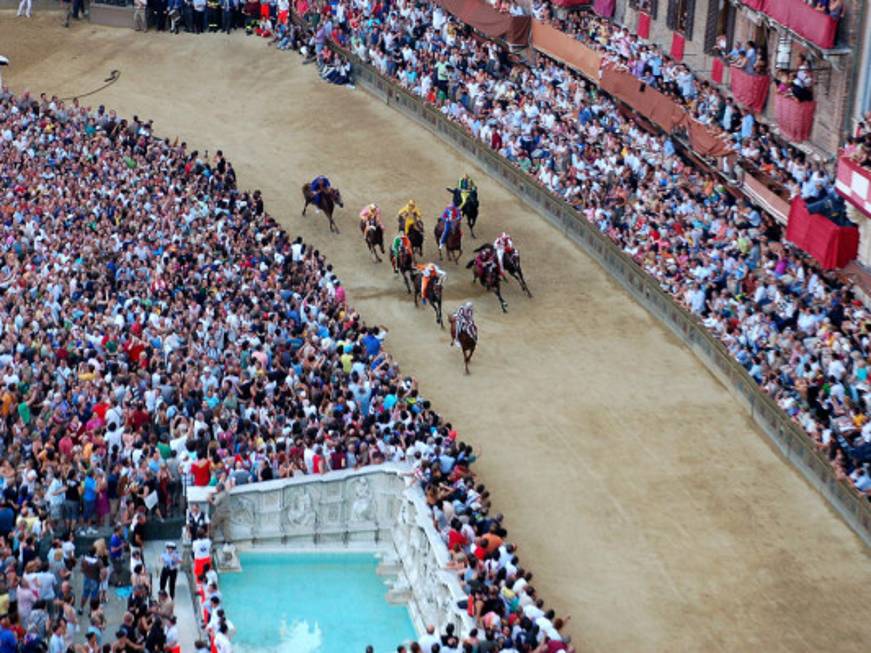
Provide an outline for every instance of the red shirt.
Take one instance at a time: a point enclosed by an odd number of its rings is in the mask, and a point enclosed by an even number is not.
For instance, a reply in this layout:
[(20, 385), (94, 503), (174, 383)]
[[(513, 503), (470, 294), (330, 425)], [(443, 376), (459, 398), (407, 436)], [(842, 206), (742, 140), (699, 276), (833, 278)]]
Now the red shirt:
[(200, 487), (208, 486), (211, 479), (211, 466), (208, 460), (202, 460), (193, 463), (191, 470), (194, 480), (194, 485)]

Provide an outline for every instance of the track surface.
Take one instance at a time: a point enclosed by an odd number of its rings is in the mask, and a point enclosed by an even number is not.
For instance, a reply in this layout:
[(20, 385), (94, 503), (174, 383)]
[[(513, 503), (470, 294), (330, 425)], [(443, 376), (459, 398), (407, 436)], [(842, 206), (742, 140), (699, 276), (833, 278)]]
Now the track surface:
[[(866, 651), (871, 638), (871, 566), (866, 549), (820, 498), (767, 444), (743, 410), (680, 342), (627, 296), (598, 266), (513, 196), (446, 145), (365, 93), (326, 85), (294, 54), (275, 52), (254, 36), (148, 34), (77, 24), (65, 31), (54, 13), (26, 21), (0, 11), (0, 49), (13, 60), (4, 77), (14, 89), (72, 95), (98, 88), (111, 69), (122, 70), (120, 82), (85, 101), (155, 120), (157, 132), (203, 149), (222, 149), (236, 167), (242, 187), (263, 189), (268, 207), (293, 234), (299, 233), (327, 253), (364, 316), (390, 328), (389, 349), (466, 438), (484, 449), (478, 469), (502, 511), (522, 559), (535, 573), (534, 586), (560, 613), (574, 616), (569, 629), (584, 651), (786, 651)], [(390, 217), (410, 197), (425, 209), (428, 229), (449, 198), (444, 189), (468, 169), (479, 183), (482, 205), (481, 236), (491, 240), (503, 229), (514, 235), (536, 299), (525, 299), (514, 284), (507, 291), (510, 313), (501, 315), (494, 299), (470, 284), (470, 274), (448, 263), (447, 310), (467, 298), (475, 300), (481, 341), (468, 378), (462, 374), (461, 356), (434, 323), (431, 310), (416, 310), (387, 263), (372, 264), (361, 241), (355, 215), (366, 202), (378, 202)], [(321, 215), (300, 218), (299, 186), (321, 172), (342, 189), (347, 207), (337, 214), (343, 234), (331, 237)], [(435, 254), (428, 234), (427, 255)]]

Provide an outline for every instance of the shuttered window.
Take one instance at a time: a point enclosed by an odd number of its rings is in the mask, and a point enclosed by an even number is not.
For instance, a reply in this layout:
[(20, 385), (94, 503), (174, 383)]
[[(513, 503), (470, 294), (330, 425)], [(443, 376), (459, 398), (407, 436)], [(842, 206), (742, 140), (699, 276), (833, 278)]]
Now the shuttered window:
[(695, 0), (669, 0), (667, 14), (667, 24), (669, 28), (684, 35), (687, 40), (692, 40)]

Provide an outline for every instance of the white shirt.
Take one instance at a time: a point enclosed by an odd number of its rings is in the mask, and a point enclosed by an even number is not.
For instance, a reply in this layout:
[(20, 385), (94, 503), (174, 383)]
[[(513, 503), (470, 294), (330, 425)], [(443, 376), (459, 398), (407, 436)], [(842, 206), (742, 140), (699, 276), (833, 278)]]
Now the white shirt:
[(208, 538), (199, 538), (201, 539), (194, 540), (192, 544), (192, 550), (195, 561), (210, 557), (212, 541)]

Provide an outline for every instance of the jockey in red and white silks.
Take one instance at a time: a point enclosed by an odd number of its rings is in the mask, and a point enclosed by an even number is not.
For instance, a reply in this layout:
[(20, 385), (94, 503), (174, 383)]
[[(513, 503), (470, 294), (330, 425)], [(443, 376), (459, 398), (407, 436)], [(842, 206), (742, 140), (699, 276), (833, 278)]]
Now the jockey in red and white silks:
[(511, 253), (514, 249), (513, 242), (510, 236), (507, 233), (503, 232), (497, 237), (493, 244), (496, 254), (497, 260), (499, 265), (500, 271), (504, 273), (503, 257), (507, 253)]

